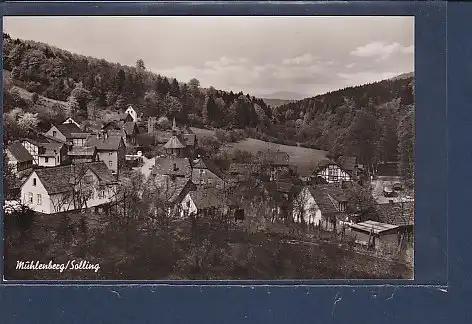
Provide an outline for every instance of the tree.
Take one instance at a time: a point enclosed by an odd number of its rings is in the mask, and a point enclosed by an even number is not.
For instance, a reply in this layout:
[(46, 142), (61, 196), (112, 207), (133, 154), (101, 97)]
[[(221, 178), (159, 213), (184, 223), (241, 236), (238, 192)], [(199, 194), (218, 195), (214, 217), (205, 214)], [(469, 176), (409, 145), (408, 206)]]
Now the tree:
[(120, 112), (124, 112), (126, 109), (126, 100), (124, 96), (123, 95), (119, 95), (115, 103), (115, 109)]
[(168, 118), (173, 118), (177, 116), (180, 111), (182, 110), (182, 106), (179, 100), (175, 97), (173, 97), (169, 94), (167, 94), (164, 98), (162, 102), (162, 108), (163, 106), (162, 112), (166, 114)]
[(13, 165), (9, 163), (9, 159), (7, 154), (5, 150), (4, 149), (3, 158), (3, 192), (6, 200), (14, 199), (15, 197), (14, 187), (16, 186), (17, 178), (14, 172), (14, 167)]
[(138, 59), (136, 63), (136, 68), (138, 72), (142, 72), (146, 70), (144, 62), (142, 59)]
[(400, 121), (398, 129), (398, 140), (399, 138), (398, 150), (400, 155), (400, 159), (399, 168), (400, 173), (404, 179), (409, 181), (413, 181), (414, 177), (414, 107), (409, 105), (409, 109), (407, 113)]
[(28, 136), (37, 132), (37, 128), (39, 123), (38, 114), (39, 113), (32, 113), (26, 112), (20, 117), (18, 121), (18, 125), (22, 133)]
[(78, 104), (79, 111), (80, 110), (81, 110), (85, 112), (87, 111), (87, 105), (91, 98), (91, 96), (90, 91), (84, 88), (80, 85), (73, 89), (71, 93), (71, 97), (74, 97)]

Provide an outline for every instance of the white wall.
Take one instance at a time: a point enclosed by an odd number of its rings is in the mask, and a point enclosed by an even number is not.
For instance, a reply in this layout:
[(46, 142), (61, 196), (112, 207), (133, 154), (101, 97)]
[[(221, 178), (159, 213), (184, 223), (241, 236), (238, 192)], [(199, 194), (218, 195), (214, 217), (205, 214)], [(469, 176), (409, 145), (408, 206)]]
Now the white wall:
[(137, 118), (137, 114), (135, 110), (130, 105), (130, 108), (129, 106), (125, 112), (126, 113), (130, 114), (133, 119), (134, 122), (136, 122)]
[[(329, 183), (339, 182), (342, 178), (343, 181), (350, 181), (351, 179), (350, 175), (336, 165), (328, 165), (322, 170), (318, 172), (317, 176), (321, 177), (327, 181)], [(329, 169), (334, 167), (334, 172), (333, 170), (331, 174), (329, 170)], [(336, 180), (331, 179), (330, 180), (330, 175), (331, 175)]]
[(321, 212), (314, 199), (309, 191), (307, 187), (304, 187), (294, 200), (294, 204), (292, 214), (295, 222), (300, 223), (301, 221), (301, 214), (303, 215), (304, 223), (310, 225), (318, 225), (322, 218)]
[(197, 209), (189, 194), (187, 194), (184, 198), (181, 203), (181, 217), (184, 217), (186, 213), (188, 215), (189, 215), (193, 213), (197, 213), (198, 210)]
[(25, 148), (33, 157), (33, 164), (38, 164), (38, 147), (27, 141), (23, 141), (22, 144)]
[[(109, 169), (115, 172), (119, 171), (118, 170), (118, 163), (117, 152), (115, 151), (111, 152), (105, 151), (101, 152), (98, 152), (98, 159), (99, 161), (103, 161)], [(111, 166), (110, 164), (111, 161)]]
[(39, 166), (50, 167), (59, 166), (60, 164), (60, 155), (59, 153), (54, 157), (51, 156), (47, 157), (48, 162), (46, 164), (46, 157), (44, 156), (39, 156), (38, 159), (38, 164)]
[[(50, 129), (46, 134), (53, 137), (57, 138), (63, 141), (66, 141), (66, 137), (53, 125)], [(54, 136), (54, 132), (56, 132), (56, 136)]]
[[(37, 176), (36, 172), (33, 172), (23, 185), (22, 184), (21, 191), (21, 198), (22, 202), (30, 207), (34, 211), (48, 214), (51, 213), (51, 205), (50, 198), (45, 188)], [(32, 204), (29, 200), (29, 193), (33, 193), (33, 201)], [(37, 197), (38, 194), (41, 195), (41, 204), (38, 204)], [(35, 178), (36, 180), (36, 186), (33, 185)]]

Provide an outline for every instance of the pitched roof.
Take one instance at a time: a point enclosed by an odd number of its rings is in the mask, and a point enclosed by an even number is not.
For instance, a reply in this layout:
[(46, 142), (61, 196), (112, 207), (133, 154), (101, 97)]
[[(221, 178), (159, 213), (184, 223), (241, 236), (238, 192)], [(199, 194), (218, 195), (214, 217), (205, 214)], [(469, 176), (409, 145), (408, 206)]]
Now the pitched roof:
[(186, 147), (187, 146), (183, 145), (176, 135), (173, 135), (164, 146), (165, 149), (181, 149)]
[(205, 158), (200, 158), (202, 159), (198, 159), (196, 163), (192, 164), (192, 168), (195, 169), (206, 169), (212, 172), (219, 177), (219, 178), (224, 179), (228, 178), (226, 174), (224, 174), (221, 170), (212, 160)]
[(59, 153), (62, 148), (64, 145), (63, 143), (53, 142), (49, 142), (51, 143), (46, 143), (42, 144), (42, 146), (44, 149), (45, 150), (41, 152), (37, 155), (42, 156), (53, 157), (58, 153)]
[(125, 124), (124, 122), (123, 128), (124, 132), (128, 135), (130, 135), (134, 133), (137, 127), (135, 122), (126, 122)]
[(67, 138), (85, 138), (85, 137), (88, 133), (88, 132), (81, 130), (76, 124), (72, 123), (66, 123), (68, 124), (63, 124), (55, 125), (56, 128)]
[(48, 194), (55, 194), (70, 191), (73, 184), (77, 183), (80, 178), (85, 174), (88, 169), (91, 169), (98, 177), (101, 183), (106, 184), (110, 184), (115, 182), (114, 178), (110, 171), (102, 161), (101, 162), (85, 163), (81, 164), (44, 168), (37, 169), (34, 171), (45, 188)]
[(334, 165), (338, 165), (335, 162), (329, 159), (323, 159), (318, 162), (318, 163), (315, 167), (314, 172), (317, 173), (319, 171), (323, 170), (326, 166), (334, 164)]
[(67, 142), (60, 139), (43, 133), (43, 134), (38, 135), (42, 138), (43, 138), (43, 142), (45, 139), (46, 141), (51, 143), (52, 142), (60, 143), (68, 145), (70, 145), (70, 143), (67, 143)]
[(235, 206), (234, 202), (230, 199), (226, 197), (222, 191), (214, 188), (204, 188), (206, 189), (201, 189), (194, 191), (188, 192), (197, 209), (205, 209), (214, 207), (215, 208), (219, 208), (227, 206)]
[(86, 146), (94, 146), (98, 149), (96, 150), (114, 151), (118, 150), (119, 146), (122, 141), (122, 137), (118, 135), (111, 135), (103, 136), (100, 138), (95, 137), (97, 136), (92, 135), (88, 137), (86, 142)]
[(96, 147), (88, 147), (74, 146), (68, 153), (69, 156), (92, 156), (94, 155), (96, 151)]
[(31, 161), (34, 159), (31, 155), (24, 147), (20, 142), (14, 142), (9, 145), (7, 149), (16, 160), (21, 163), (22, 162)]
[(318, 207), (323, 215), (329, 215), (344, 214), (338, 210), (335, 204), (335, 202), (347, 201), (347, 198), (341, 188), (330, 184), (325, 184), (327, 185), (307, 186), (309, 191), (313, 197)]
[(190, 162), (188, 158), (155, 158), (155, 165), (151, 173), (153, 175), (171, 175), (189, 177), (191, 176), (191, 166)]
[(181, 177), (172, 178), (168, 176), (162, 175), (156, 175), (155, 179), (155, 183), (158, 189), (158, 194), (161, 199), (167, 202), (178, 203), (178, 199), (184, 191), (187, 185), (191, 186), (192, 184), (190, 179), (186, 178), (179, 178)]
[(392, 203), (380, 204), (376, 206), (376, 211), (380, 221), (384, 223), (400, 226), (406, 226), (413, 225), (414, 221), (414, 214), (413, 205), (409, 202), (400, 202), (396, 203)]

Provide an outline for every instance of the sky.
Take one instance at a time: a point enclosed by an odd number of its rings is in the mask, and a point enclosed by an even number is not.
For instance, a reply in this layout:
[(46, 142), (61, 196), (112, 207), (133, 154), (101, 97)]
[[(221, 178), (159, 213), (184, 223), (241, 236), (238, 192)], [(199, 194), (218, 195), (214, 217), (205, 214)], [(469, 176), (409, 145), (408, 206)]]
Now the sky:
[(104, 59), (126, 65), (134, 65), (138, 59), (144, 60), (146, 69), (185, 82), (195, 77), (200, 81), (202, 87), (209, 87), (236, 92), (242, 91), (256, 96), (271, 97), (275, 93), (284, 99), (299, 99), (346, 87), (382, 80), (402, 73), (414, 71), (414, 17), (351, 16), (339, 17), (318, 16), (278, 17), (235, 16), (217, 17), (164, 16), (154, 17), (139, 16), (129, 17), (4, 17), (3, 28), (11, 37), (39, 41), (76, 53)]

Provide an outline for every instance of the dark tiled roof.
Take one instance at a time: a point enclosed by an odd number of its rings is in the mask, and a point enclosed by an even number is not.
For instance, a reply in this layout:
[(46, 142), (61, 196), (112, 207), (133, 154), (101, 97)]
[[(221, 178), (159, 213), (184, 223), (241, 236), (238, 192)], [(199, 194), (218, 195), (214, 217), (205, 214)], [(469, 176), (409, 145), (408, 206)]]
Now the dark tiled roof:
[(31, 161), (34, 159), (31, 155), (24, 147), (20, 142), (13, 142), (8, 146), (8, 150), (17, 161), (21, 163), (22, 162)]
[(67, 124), (63, 124), (55, 125), (56, 128), (67, 138), (84, 138), (86, 137), (81, 137), (87, 135), (88, 133), (82, 130), (76, 125), (73, 123), (69, 123)]
[(64, 144), (69, 145), (67, 142), (49, 135), (45, 134), (42, 134), (39, 136), (50, 143), (54, 142), (56, 143), (60, 143)]
[(123, 126), (124, 132), (128, 135), (130, 135), (134, 133), (135, 131), (138, 132), (137, 129), (136, 123), (134, 122), (125, 122)]
[(92, 135), (88, 137), (86, 142), (86, 146), (95, 146), (98, 150), (111, 151), (117, 151), (122, 141), (122, 137), (118, 135), (113, 135), (103, 136), (100, 138), (95, 137), (97, 136)]
[(64, 145), (63, 143), (53, 142), (49, 143), (46, 143), (42, 144), (43, 149), (44, 148), (43, 152), (40, 152), (39, 156), (44, 156), (53, 157), (58, 153), (60, 153), (60, 151)]
[(413, 225), (414, 221), (414, 214), (413, 205), (409, 202), (400, 202), (398, 203), (392, 203), (380, 204), (376, 206), (377, 215), (379, 216), (379, 220), (384, 223), (400, 226), (406, 226)]
[(178, 203), (179, 198), (183, 195), (186, 188), (190, 189), (194, 189), (193, 184), (190, 179), (186, 178), (179, 178), (181, 177), (172, 178), (168, 176), (162, 175), (156, 175), (155, 180), (156, 185), (158, 190), (159, 197), (165, 202)]
[[(151, 173), (153, 175), (171, 175), (187, 177), (191, 177), (191, 166), (190, 162), (188, 158), (155, 158), (155, 165)], [(174, 167), (175, 164), (175, 169)]]
[(68, 155), (73, 156), (93, 156), (95, 153), (96, 152), (96, 148), (94, 147), (88, 147), (74, 146), (68, 153)]
[(333, 215), (344, 214), (338, 210), (335, 204), (335, 202), (347, 201), (347, 198), (342, 189), (335, 185), (328, 184), (326, 185), (308, 186), (308, 188), (322, 214), (326, 216)]
[(182, 144), (182, 143), (176, 135), (173, 135), (164, 146), (165, 149), (181, 149), (186, 147), (186, 146)]
[(101, 183), (106, 184), (110, 184), (115, 182), (110, 170), (106, 166), (103, 162), (95, 162), (91, 163), (87, 163), (54, 167), (36, 169), (35, 171), (39, 179), (44, 186), (48, 194), (55, 194), (70, 191), (73, 184), (77, 183), (80, 178), (85, 174), (88, 169), (91, 169), (98, 177)]
[(228, 206), (235, 206), (231, 199), (225, 197), (224, 193), (220, 190), (212, 188), (199, 189), (201, 190), (191, 191), (189, 194), (197, 209), (218, 208)]
[(199, 161), (192, 165), (193, 170), (194, 169), (206, 169), (210, 171), (223, 180), (227, 178), (228, 178), (220, 169), (214, 162), (208, 159), (203, 158), (197, 160)]
[(324, 159), (320, 161), (319, 161), (315, 168), (315, 173), (316, 173), (322, 170), (329, 165), (333, 165), (331, 164), (338, 165), (333, 161), (328, 159)]

